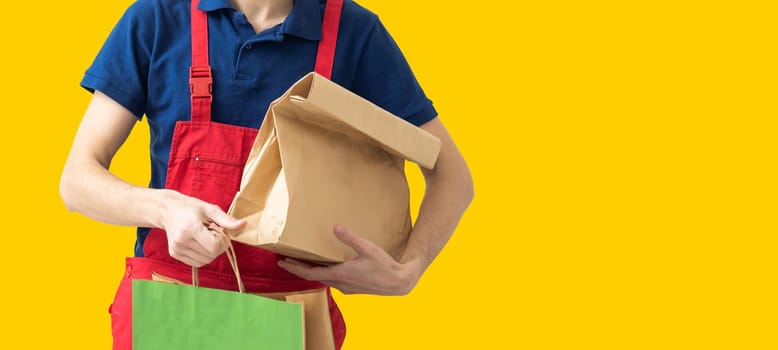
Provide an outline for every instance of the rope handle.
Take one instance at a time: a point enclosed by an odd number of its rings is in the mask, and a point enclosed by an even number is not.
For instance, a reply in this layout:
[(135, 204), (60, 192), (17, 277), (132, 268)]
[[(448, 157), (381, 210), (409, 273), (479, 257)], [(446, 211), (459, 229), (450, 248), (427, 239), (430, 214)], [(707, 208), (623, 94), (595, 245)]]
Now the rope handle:
[[(238, 284), (239, 292), (244, 294), (246, 291), (245, 286), (240, 275), (240, 273), (237, 262), (234, 249), (230, 239), (223, 230), (223, 229), (215, 224), (211, 223), (208, 228), (226, 249), (226, 254), (229, 262), (234, 272)], [(198, 287), (199, 285), (198, 268), (192, 266), (192, 286)]]

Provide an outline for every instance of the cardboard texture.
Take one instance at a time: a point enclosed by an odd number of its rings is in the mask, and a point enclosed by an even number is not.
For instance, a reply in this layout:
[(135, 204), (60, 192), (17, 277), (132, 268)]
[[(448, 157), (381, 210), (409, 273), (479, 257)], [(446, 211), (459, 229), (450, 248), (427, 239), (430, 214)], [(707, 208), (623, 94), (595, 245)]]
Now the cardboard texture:
[(304, 326), (302, 305), (296, 303), (284, 302), (249, 294), (145, 280), (133, 280), (133, 323), (133, 349), (139, 350), (172, 349), (204, 350), (219, 349), (261, 349), (300, 350), (304, 349), (303, 330)]
[(310, 73), (297, 82), (283, 95), (270, 105), (244, 170), (240, 189), (228, 212), (235, 217), (246, 219), (248, 223), (243, 230), (229, 233), (234, 240), (292, 257), (320, 263), (338, 263), (354, 258), (357, 253), (334, 237), (332, 231), (334, 224), (343, 224), (353, 232), (376, 243), (396, 259), (401, 254), (411, 229), (408, 186), (404, 171), (405, 158), (427, 168), (433, 168), (440, 148), (440, 142), (437, 138), (315, 73)]

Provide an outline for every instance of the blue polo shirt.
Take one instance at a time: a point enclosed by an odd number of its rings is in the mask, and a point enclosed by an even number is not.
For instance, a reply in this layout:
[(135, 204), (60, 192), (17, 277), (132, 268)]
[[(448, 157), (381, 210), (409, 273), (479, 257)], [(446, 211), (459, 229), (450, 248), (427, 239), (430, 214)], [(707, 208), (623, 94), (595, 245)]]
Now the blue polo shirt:
[[(82, 80), (81, 85), (89, 91), (99, 90), (139, 117), (146, 115), (151, 135), (151, 188), (164, 188), (171, 141), (176, 120), (190, 120), (190, 102), (188, 73), (191, 59), (190, 0), (139, 0), (131, 5), (117, 24)], [(242, 13), (234, 9), (228, 0), (201, 0), (198, 8), (208, 12), (210, 62), (214, 75), (212, 121), (255, 128), (261, 124), (269, 104), (300, 78), (313, 70), (321, 29), (325, 0), (296, 0), (291, 12), (284, 22), (257, 34)], [(437, 113), (419, 85), (402, 53), (376, 15), (350, 0), (345, 0), (343, 6), (332, 75), (333, 81), (417, 126), (436, 118)], [(142, 256), (142, 246), (149, 229), (139, 228), (135, 256)]]

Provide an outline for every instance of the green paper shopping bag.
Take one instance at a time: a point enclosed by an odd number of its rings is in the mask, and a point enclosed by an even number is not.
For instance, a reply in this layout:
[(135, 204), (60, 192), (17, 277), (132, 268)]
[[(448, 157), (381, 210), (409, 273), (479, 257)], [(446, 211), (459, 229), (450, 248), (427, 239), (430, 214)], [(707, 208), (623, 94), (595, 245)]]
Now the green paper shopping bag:
[[(132, 333), (134, 350), (174, 350), (178, 349), (195, 350), (239, 350), (243, 349), (304, 350), (304, 333), (303, 310), (301, 304), (281, 301), (245, 293), (234, 258), (234, 254), (229, 244), (228, 255), (238, 278), (241, 292), (228, 291), (154, 281), (138, 280), (133, 281), (132, 300)], [(193, 268), (193, 276), (197, 276), (197, 271)]]
[(258, 349), (303, 350), (303, 324), (302, 305), (275, 300), (254, 295), (213, 289), (142, 280), (134, 280), (133, 285), (133, 350), (178, 349), (196, 350), (201, 349), (218, 350)]

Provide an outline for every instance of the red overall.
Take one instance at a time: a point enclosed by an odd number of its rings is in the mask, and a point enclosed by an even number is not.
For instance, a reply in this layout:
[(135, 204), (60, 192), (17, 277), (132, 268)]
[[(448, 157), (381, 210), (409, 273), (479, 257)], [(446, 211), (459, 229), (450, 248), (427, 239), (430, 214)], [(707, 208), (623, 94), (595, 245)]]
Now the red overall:
[[(191, 108), (191, 121), (178, 121), (173, 136), (167, 173), (166, 187), (217, 205), (226, 211), (239, 188), (242, 171), (257, 133), (255, 129), (211, 122), (212, 78), (208, 55), (208, 37), (207, 14), (197, 9), (198, 1), (192, 0), (192, 66), (190, 72)], [(151, 229), (144, 243), (144, 258), (127, 258), (126, 271), (110, 309), (114, 342), (113, 349), (128, 350), (132, 348), (131, 292), (133, 279), (150, 279), (153, 272), (185, 282), (192, 282), (192, 268), (169, 256), (166, 234), (162, 229)], [(306, 281), (278, 267), (276, 263), (282, 256), (237, 242), (233, 242), (242, 278), (248, 292), (284, 292), (306, 290), (325, 287), (320, 282)], [(322, 31), (323, 36), (318, 48), (315, 71), (328, 78), (331, 74), (340, 16), (343, 0), (329, 0), (326, 5)], [(225, 254), (198, 270), (200, 286), (228, 290), (238, 290), (237, 282)], [(336, 347), (340, 348), (345, 337), (345, 322), (328, 289), (330, 311)]]

